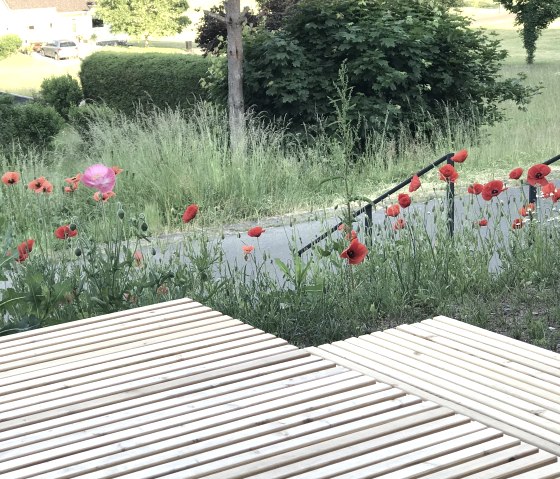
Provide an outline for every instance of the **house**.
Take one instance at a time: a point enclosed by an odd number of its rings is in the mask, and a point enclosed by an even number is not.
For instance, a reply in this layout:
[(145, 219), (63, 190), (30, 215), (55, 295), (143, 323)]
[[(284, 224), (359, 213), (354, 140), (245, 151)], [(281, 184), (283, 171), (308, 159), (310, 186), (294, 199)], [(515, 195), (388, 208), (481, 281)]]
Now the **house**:
[(0, 0), (0, 35), (9, 34), (17, 34), (23, 39), (24, 43), (41, 42), (57, 39), (89, 38), (92, 33), (92, 16), (91, 7), (94, 2), (83, 0)]

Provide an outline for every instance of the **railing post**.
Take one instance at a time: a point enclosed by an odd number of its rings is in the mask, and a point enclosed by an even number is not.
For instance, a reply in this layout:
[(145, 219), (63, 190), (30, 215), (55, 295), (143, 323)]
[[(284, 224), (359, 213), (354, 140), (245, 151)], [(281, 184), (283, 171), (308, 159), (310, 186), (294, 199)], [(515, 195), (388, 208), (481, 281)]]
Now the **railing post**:
[(530, 185), (529, 188), (529, 201), (528, 199), (529, 204), (534, 203), (534, 204), (536, 208), (537, 198), (537, 190), (536, 186), (534, 186)]
[(365, 208), (365, 212), (366, 216), (365, 223), (366, 235), (370, 236), (373, 230), (373, 215), (372, 211), (373, 209), (372, 204), (368, 204)]
[[(454, 202), (455, 194), (454, 187), (455, 187), (454, 182), (448, 180), (447, 191), (447, 219), (449, 234), (452, 239), (454, 232), (455, 203)], [(449, 155), (447, 159), (447, 164), (454, 166), (454, 162)]]

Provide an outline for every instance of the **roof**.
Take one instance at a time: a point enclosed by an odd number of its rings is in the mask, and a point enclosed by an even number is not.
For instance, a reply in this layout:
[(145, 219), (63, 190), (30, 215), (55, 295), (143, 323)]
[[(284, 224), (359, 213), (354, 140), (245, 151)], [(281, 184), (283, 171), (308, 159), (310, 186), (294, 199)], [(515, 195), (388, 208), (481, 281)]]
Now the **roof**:
[(13, 10), (41, 8), (55, 8), (60, 12), (75, 12), (88, 10), (88, 3), (92, 3), (85, 0), (5, 0), (8, 7)]

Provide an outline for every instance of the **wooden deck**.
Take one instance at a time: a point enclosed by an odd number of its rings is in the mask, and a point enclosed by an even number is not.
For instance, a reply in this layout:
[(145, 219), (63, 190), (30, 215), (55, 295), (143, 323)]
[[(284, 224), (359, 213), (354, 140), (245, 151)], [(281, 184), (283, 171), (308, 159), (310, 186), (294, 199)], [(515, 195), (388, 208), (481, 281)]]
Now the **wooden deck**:
[[(474, 420), (437, 400), (428, 400), (372, 378), (371, 357), (331, 345), (306, 351), (190, 300), (185, 299), (0, 338), (0, 479), (115, 478), (291, 478), (428, 478), (533, 479), (560, 478), (558, 456), (499, 427)], [(543, 375), (529, 392), (553, 403), (558, 392)], [(552, 376), (558, 358), (551, 353), (543, 373)], [(538, 352), (528, 347), (530, 360), (537, 362)], [(336, 362), (320, 357), (317, 353), (344, 359)]]

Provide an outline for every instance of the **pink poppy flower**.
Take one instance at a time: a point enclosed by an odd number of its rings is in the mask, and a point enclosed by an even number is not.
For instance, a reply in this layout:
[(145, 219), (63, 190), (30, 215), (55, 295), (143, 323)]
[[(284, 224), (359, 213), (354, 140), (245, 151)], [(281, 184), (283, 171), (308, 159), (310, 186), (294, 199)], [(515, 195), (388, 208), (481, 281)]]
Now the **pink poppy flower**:
[(115, 172), (110, 168), (102, 164), (96, 164), (87, 168), (82, 176), (81, 181), (85, 186), (96, 189), (102, 193), (107, 193), (113, 190), (115, 183)]

